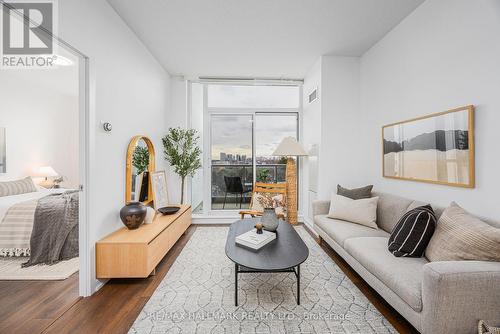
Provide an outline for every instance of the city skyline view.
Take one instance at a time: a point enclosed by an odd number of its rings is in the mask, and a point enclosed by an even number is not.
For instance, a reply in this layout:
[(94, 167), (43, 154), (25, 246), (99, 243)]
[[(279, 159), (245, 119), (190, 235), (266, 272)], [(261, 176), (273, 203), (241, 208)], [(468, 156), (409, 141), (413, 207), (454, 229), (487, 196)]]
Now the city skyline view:
[[(221, 152), (219, 158), (220, 159), (212, 159), (212, 165), (236, 165), (243, 164), (252, 165), (252, 157), (247, 157), (246, 155), (242, 155), (238, 154), (234, 155), (230, 153)], [(279, 156), (256, 156), (256, 164), (286, 164), (286, 161), (283, 161), (284, 158)]]
[[(279, 157), (273, 157), (272, 154), (283, 138), (290, 136), (297, 138), (297, 115), (290, 113), (278, 114), (274, 113), (266, 114), (256, 114), (255, 121), (251, 115), (213, 115), (211, 124), (212, 135), (211, 158), (213, 163), (225, 161), (228, 162), (252, 162), (252, 136), (255, 135), (255, 151), (257, 160), (264, 162), (270, 160), (279, 160)], [(245, 159), (241, 158), (245, 155)], [(229, 156), (233, 158), (228, 159)]]

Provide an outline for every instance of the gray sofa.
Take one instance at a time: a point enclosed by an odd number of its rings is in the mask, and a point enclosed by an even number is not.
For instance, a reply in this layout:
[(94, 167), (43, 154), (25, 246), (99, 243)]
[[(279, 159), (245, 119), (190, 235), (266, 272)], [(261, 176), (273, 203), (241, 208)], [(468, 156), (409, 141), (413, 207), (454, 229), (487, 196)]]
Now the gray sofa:
[[(477, 321), (482, 319), (498, 325), (500, 321), (500, 262), (464, 261), (430, 262), (425, 258), (397, 258), (388, 251), (387, 246), (390, 232), (401, 216), (407, 211), (418, 206), (428, 204), (384, 193), (373, 193), (373, 196), (379, 196), (377, 215), (378, 230), (344, 221), (328, 218), (330, 201), (317, 201), (313, 203), (314, 228), (322, 240), (330, 245), (375, 290), (419, 331), (424, 334), (469, 333), (477, 333)], [(444, 209), (433, 205), (438, 219)], [(496, 222), (486, 221), (490, 224), (500, 228), (500, 224)]]

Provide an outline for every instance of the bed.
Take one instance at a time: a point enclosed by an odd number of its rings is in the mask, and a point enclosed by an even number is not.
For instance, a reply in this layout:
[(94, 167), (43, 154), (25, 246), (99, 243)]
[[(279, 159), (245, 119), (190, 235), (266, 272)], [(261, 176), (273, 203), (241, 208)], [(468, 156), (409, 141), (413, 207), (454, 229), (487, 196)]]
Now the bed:
[[(3, 185), (4, 193), (0, 195), (0, 257), (30, 257), (26, 265), (45, 263), (51, 264), (61, 260), (78, 256), (78, 192), (62, 189), (47, 189), (34, 187), (21, 194), (5, 195), (6, 182), (0, 182), (0, 192)], [(61, 231), (68, 230), (62, 235)]]
[[(0, 256), (30, 256), (30, 239), (33, 226), (34, 214), (36, 206), (37, 200), (52, 193), (52, 191), (47, 189), (42, 188), (37, 190), (39, 191), (15, 195), (0, 197)], [(11, 221), (3, 221), (11, 208), (11, 212), (17, 207), (17, 212), (11, 216)]]

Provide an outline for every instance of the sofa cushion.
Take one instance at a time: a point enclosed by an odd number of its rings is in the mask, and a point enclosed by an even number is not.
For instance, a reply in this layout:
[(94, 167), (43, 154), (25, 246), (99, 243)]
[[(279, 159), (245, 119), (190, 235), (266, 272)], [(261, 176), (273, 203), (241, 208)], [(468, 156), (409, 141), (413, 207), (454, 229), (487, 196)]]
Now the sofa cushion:
[(371, 196), (375, 196), (379, 197), (377, 209), (377, 226), (382, 229), (389, 233), (392, 231), (399, 220), (408, 210), (420, 206), (427, 204), (420, 202), (390, 194), (374, 192)]
[(329, 218), (325, 215), (319, 215), (315, 217), (315, 225), (322, 229), (324, 231), (342, 247), (344, 247), (344, 240), (355, 237), (389, 237), (388, 233), (380, 229), (374, 229), (363, 225), (352, 223), (346, 221), (335, 219)]
[[(426, 203), (418, 201), (413, 201), (407, 209), (407, 213), (408, 212), (416, 208), (423, 206), (430, 205), (429, 203)], [(431, 207), (433, 210), (434, 212), (434, 207), (431, 206)]]
[(384, 237), (360, 237), (356, 238), (347, 239), (344, 244), (345, 250), (358, 261), (362, 266), (373, 274), (404, 301), (413, 309), (419, 313), (422, 309), (422, 292), (423, 268), (429, 261), (424, 258), (401, 258), (395, 257), (388, 251), (387, 246), (388, 238)]

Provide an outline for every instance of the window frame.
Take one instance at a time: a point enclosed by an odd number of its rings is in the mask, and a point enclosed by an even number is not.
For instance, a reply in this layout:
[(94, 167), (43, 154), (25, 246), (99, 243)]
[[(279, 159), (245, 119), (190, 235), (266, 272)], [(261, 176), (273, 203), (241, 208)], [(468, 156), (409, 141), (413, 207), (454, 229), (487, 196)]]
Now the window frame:
[[(218, 216), (237, 217), (238, 209), (232, 210), (228, 209), (222, 210), (212, 209), (211, 200), (211, 189), (212, 185), (211, 174), (212, 125), (212, 115), (252, 115), (252, 164), (253, 176), (254, 182), (256, 177), (256, 140), (255, 136), (256, 128), (256, 119), (258, 114), (281, 115), (297, 115), (297, 140), (301, 143), (302, 130), (303, 90), (302, 82), (295, 82), (292, 84), (281, 84), (288, 86), (297, 86), (299, 89), (299, 106), (296, 108), (248, 108), (208, 107), (208, 86), (211, 84), (222, 85), (220, 84), (235, 85), (254, 85), (248, 83), (230, 82), (224, 83), (218, 82), (194, 80), (189, 80), (186, 82), (187, 88), (187, 111), (188, 113), (187, 124), (190, 129), (192, 125), (191, 90), (192, 83), (203, 84), (203, 134), (202, 163), (203, 173), (203, 208), (202, 213), (193, 213), (193, 216), (201, 218), (205, 217)], [(299, 211), (301, 207), (300, 190), (302, 188), (302, 167), (298, 158), (297, 160), (297, 168), (298, 192), (297, 196)], [(190, 176), (187, 181), (187, 198), (191, 201), (192, 179)], [(260, 85), (266, 85), (263, 81)], [(274, 83), (268, 85), (277, 85)], [(211, 205), (204, 205), (208, 203)]]

